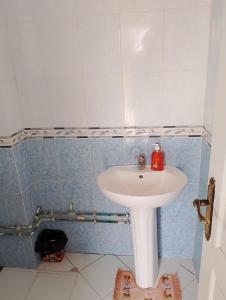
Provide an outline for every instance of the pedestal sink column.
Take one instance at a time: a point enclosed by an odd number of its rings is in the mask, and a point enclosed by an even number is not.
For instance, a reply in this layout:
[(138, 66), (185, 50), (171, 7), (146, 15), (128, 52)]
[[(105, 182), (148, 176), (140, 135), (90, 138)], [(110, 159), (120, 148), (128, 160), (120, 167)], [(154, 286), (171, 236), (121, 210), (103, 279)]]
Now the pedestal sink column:
[(131, 218), (133, 241), (134, 256), (135, 262), (135, 266), (136, 282), (139, 287), (144, 288), (148, 288), (153, 286), (157, 278), (158, 274), (158, 256), (157, 235), (156, 208), (139, 208), (135, 207), (130, 210), (131, 214)]

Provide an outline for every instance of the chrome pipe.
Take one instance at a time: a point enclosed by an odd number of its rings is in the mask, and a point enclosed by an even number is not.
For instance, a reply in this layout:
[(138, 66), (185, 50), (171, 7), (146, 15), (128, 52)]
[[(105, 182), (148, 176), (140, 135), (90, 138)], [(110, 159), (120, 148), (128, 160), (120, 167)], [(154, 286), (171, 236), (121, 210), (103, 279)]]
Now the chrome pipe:
[(46, 222), (67, 221), (84, 222), (95, 223), (93, 224), (100, 223), (125, 224), (130, 224), (130, 213), (119, 213), (97, 212), (96, 211), (90, 212), (77, 212), (74, 210), (73, 203), (70, 203), (69, 210), (65, 212), (55, 212), (52, 210), (44, 211), (41, 206), (37, 207), (35, 216), (32, 223), (28, 225), (12, 225), (0, 226), (0, 236), (8, 235), (21, 236), (29, 236), (33, 235), (36, 230), (40, 227), (41, 223)]

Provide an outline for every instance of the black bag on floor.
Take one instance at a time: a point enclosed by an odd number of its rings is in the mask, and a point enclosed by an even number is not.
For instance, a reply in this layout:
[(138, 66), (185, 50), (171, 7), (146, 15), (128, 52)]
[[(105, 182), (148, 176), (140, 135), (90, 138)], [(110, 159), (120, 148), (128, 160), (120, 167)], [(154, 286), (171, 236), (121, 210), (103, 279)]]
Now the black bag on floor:
[(44, 229), (39, 235), (36, 242), (35, 247), (35, 251), (40, 253), (41, 257), (46, 257), (52, 254), (61, 253), (64, 249), (68, 240), (67, 236), (64, 232), (60, 230)]

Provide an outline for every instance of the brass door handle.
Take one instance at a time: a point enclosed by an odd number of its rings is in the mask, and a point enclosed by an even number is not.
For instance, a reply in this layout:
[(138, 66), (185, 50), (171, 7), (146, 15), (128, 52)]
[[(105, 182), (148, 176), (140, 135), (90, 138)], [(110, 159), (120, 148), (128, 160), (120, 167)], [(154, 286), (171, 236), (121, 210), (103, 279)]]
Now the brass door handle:
[[(193, 202), (194, 207), (197, 209), (197, 212), (199, 220), (201, 223), (205, 223), (205, 236), (207, 241), (209, 241), (211, 234), (212, 222), (213, 208), (215, 193), (215, 180), (212, 176), (209, 181), (208, 190), (207, 199), (199, 200), (200, 199), (195, 199)], [(206, 207), (206, 212), (204, 217), (201, 212), (201, 207)]]
[(209, 220), (201, 214), (201, 210), (200, 207), (203, 206), (207, 206), (209, 205), (209, 201), (205, 199), (201, 200), (197, 199), (193, 201), (193, 205), (197, 210), (198, 217), (200, 222), (203, 223), (209, 223), (210, 220)]

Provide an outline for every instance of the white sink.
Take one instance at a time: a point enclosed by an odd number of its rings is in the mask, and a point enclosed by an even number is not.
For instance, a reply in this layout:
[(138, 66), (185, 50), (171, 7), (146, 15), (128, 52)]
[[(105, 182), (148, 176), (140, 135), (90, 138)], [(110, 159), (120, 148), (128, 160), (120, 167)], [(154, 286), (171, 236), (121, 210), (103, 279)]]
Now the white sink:
[(136, 166), (114, 166), (101, 173), (98, 178), (98, 185), (104, 194), (113, 201), (127, 207), (160, 207), (174, 200), (177, 195), (178, 195), (185, 185), (187, 181), (186, 175), (178, 169), (174, 167), (168, 166), (162, 171), (154, 171), (150, 170), (150, 166), (147, 166), (145, 170), (138, 170)]
[(185, 174), (177, 168), (166, 165), (163, 171), (151, 171), (149, 165), (143, 170), (138, 170), (136, 166), (114, 166), (101, 173), (98, 177), (97, 181), (101, 190), (108, 198), (117, 203), (130, 208), (133, 239), (133, 244), (135, 261), (136, 279), (138, 285), (143, 288), (153, 287), (158, 274), (158, 259), (157, 236), (156, 207), (162, 206), (174, 201), (185, 186), (187, 182), (187, 178)]

